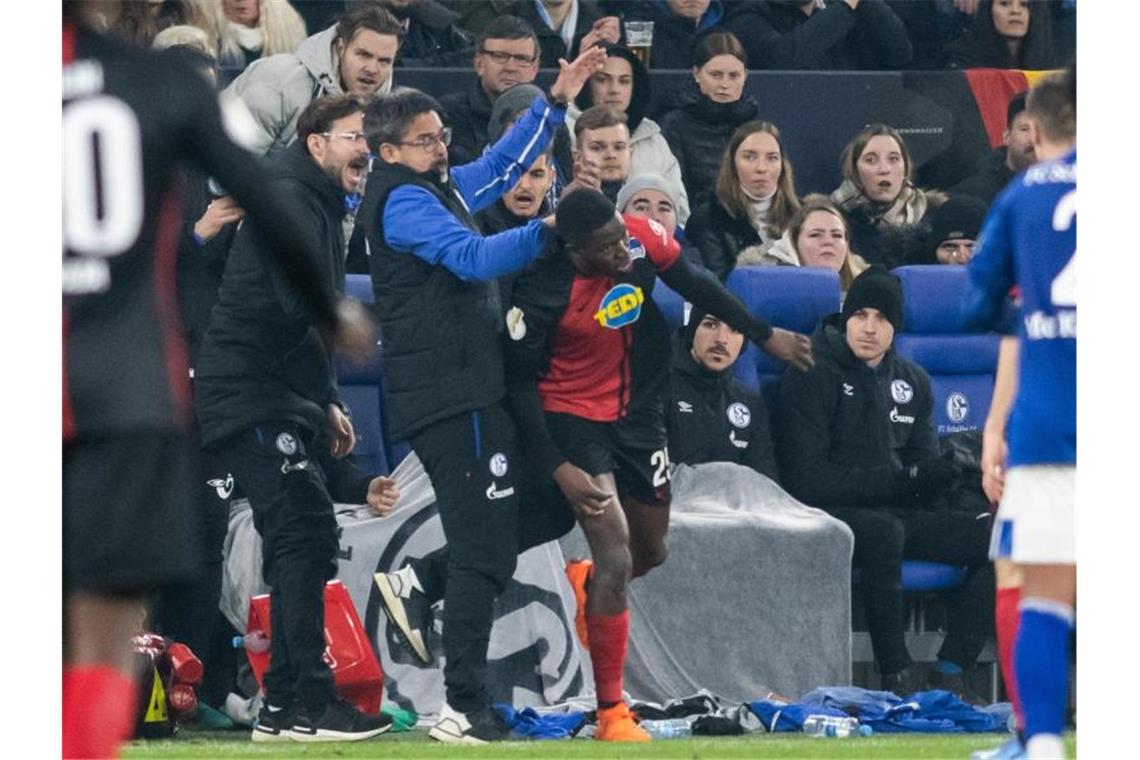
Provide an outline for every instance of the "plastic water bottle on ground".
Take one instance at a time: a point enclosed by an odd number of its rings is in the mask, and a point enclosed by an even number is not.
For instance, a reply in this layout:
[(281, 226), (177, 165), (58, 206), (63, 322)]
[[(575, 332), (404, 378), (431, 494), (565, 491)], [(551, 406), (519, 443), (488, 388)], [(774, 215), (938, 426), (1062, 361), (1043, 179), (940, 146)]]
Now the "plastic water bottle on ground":
[(689, 721), (685, 719), (654, 720), (643, 720), (640, 725), (654, 740), (686, 738), (692, 736), (692, 727)]
[(821, 737), (833, 737), (844, 738), (852, 736), (867, 736), (873, 732), (869, 726), (862, 726), (855, 717), (841, 717), (821, 715), (810, 715), (805, 720), (803, 726), (803, 733), (810, 736)]
[(250, 652), (257, 653), (261, 653), (269, 650), (270, 642), (263, 632), (259, 630), (255, 630), (242, 636), (234, 636), (232, 643), (235, 649), (239, 649), (243, 648)]

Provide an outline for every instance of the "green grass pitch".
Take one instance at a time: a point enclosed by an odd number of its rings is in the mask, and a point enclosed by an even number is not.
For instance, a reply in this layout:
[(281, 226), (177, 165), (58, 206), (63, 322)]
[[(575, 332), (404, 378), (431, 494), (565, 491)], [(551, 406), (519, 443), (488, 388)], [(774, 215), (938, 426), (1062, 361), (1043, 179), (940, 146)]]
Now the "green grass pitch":
[[(644, 745), (603, 744), (589, 740), (575, 740), (501, 743), (480, 747), (460, 747), (435, 743), (421, 730), (385, 735), (366, 742), (318, 744), (253, 744), (245, 731), (183, 731), (171, 740), (135, 741), (125, 748), (122, 758), (440, 758), (487, 758), (560, 760), (564, 758), (683, 758), (690, 760), (713, 758), (900, 758), (965, 760), (973, 750), (997, 746), (1008, 737), (1003, 734), (942, 735), (881, 735), (844, 739), (821, 739), (792, 734), (715, 737), (662, 741)], [(1076, 757), (1075, 733), (1066, 734), (1067, 756)]]

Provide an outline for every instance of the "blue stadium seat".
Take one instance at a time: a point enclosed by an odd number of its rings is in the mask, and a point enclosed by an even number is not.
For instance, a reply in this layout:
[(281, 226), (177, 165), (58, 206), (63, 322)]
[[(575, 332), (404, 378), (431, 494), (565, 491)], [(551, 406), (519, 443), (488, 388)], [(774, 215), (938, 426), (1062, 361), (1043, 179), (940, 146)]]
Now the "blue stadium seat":
[(940, 591), (956, 587), (965, 581), (967, 573), (966, 567), (957, 567), (943, 563), (917, 560), (905, 560), (902, 564), (901, 574), (902, 580), (902, 588), (907, 591), (924, 592)]
[[(904, 332), (895, 337), (895, 346), (899, 354), (918, 364), (930, 375), (934, 402), (934, 419), (939, 435), (982, 428), (992, 397), (997, 360), (999, 337), (995, 334), (970, 334), (965, 331), (961, 306), (967, 284), (966, 267), (953, 265), (900, 266), (892, 272), (900, 278), (904, 297)], [(964, 581), (967, 569), (940, 563), (907, 560), (902, 564), (902, 588), (907, 591), (938, 591), (956, 587)]]
[[(410, 449), (406, 443), (390, 441), (387, 432), (382, 390), (379, 351), (366, 366), (356, 366), (338, 357), (336, 367), (342, 400), (351, 408), (353, 424), (357, 439), (355, 453), (362, 466), (373, 472), (387, 474), (397, 466)], [(346, 294), (366, 304), (373, 303), (373, 291), (370, 276), (349, 274), (346, 281)]]
[(928, 265), (899, 267), (892, 271), (901, 280), (904, 297), (904, 331), (895, 337), (895, 345), (900, 355), (920, 365), (930, 375), (934, 399), (934, 418), (939, 435), (981, 428), (988, 412), (993, 390), (993, 378), (997, 363), (999, 337), (995, 334), (970, 334), (965, 331), (961, 313), (961, 304), (967, 283), (965, 268), (961, 266)]

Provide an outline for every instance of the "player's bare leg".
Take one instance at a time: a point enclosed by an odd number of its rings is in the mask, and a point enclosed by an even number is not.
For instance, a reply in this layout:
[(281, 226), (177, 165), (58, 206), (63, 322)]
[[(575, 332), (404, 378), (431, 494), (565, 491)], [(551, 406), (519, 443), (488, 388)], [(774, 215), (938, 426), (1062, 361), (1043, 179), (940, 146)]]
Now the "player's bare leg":
[[(627, 609), (627, 591), (632, 574), (632, 559), (630, 549), (630, 534), (626, 516), (617, 498), (613, 498), (607, 505), (601, 515), (578, 519), (590, 548), (593, 564), (593, 572), (588, 584), (587, 614), (598, 615), (618, 615)], [(599, 486), (616, 494), (617, 488), (612, 473), (604, 473), (594, 477)]]
[(87, 593), (72, 593), (67, 596), (64, 607), (63, 757), (116, 757), (119, 745), (130, 736), (137, 702), (135, 677), (130, 639), (137, 632), (145, 614), (146, 602), (139, 596), (112, 597)]
[(630, 539), (629, 544), (632, 561), (632, 578), (639, 578), (654, 568), (664, 563), (668, 553), (666, 538), (668, 530), (670, 513), (669, 503), (652, 505), (632, 499), (623, 497), (620, 501), (626, 517)]

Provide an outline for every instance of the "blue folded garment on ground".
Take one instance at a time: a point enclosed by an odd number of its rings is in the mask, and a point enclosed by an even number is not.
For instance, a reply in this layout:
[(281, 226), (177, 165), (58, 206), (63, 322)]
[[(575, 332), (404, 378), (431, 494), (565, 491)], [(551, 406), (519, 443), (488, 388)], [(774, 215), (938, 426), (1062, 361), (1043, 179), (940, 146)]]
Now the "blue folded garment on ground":
[(1000, 703), (985, 709), (974, 708), (947, 690), (919, 691), (902, 700), (891, 692), (873, 691), (856, 687), (826, 687), (811, 691), (798, 702), (789, 704), (760, 700), (749, 703), (749, 708), (760, 720), (769, 732), (801, 731), (805, 719), (810, 715), (852, 716), (858, 718), (861, 724), (870, 726), (876, 733), (972, 733), (1005, 731), (1009, 710), (1008, 703)]
[(585, 714), (580, 712), (552, 713), (541, 714), (529, 707), (519, 711), (505, 703), (494, 703), (494, 708), (515, 734), (528, 739), (563, 739), (572, 737), (585, 721)]

